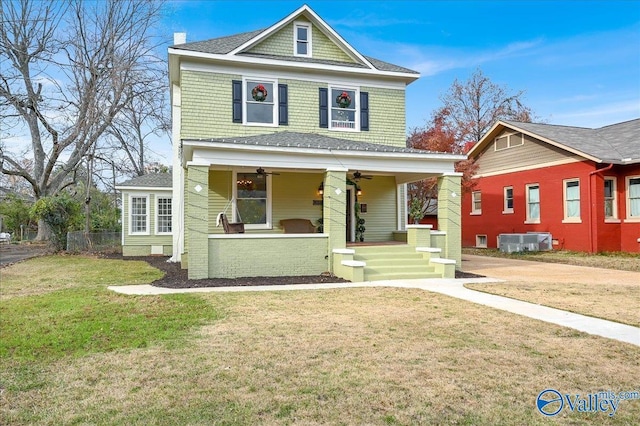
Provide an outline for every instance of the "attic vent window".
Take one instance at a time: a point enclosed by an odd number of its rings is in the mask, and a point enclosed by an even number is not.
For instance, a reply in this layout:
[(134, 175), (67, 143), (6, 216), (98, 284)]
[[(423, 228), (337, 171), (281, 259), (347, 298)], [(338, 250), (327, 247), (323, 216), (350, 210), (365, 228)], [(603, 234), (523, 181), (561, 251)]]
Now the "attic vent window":
[(297, 23), (294, 26), (294, 48), (295, 56), (311, 57), (311, 27), (309, 24)]
[(494, 150), (497, 151), (523, 145), (524, 143), (524, 139), (522, 133), (516, 133), (512, 134), (504, 134), (494, 139)]

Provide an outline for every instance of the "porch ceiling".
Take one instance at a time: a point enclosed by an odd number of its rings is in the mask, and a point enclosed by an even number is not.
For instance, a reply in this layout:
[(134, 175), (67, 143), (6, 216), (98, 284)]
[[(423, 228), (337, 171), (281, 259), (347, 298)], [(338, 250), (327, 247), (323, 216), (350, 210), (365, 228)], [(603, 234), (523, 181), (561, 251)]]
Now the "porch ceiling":
[(310, 133), (279, 132), (273, 134), (244, 137), (202, 140), (183, 140), (183, 166), (192, 165), (206, 165), (214, 169), (265, 168), (270, 170), (323, 172), (328, 169), (351, 171), (359, 170), (364, 174), (395, 176), (398, 184), (411, 182), (430, 177), (454, 173), (454, 162), (466, 159), (466, 156), (417, 150), (408, 148), (347, 140)]

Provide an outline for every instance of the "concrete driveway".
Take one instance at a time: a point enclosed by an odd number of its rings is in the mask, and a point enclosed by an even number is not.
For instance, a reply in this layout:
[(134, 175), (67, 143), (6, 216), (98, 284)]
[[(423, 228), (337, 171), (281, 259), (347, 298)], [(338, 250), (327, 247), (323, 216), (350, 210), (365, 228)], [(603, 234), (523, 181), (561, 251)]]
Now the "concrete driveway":
[(551, 281), (559, 283), (580, 283), (589, 284), (606, 282), (620, 284), (640, 284), (640, 272), (622, 271), (609, 269), (530, 261), (499, 258), (462, 254), (462, 271), (510, 281), (529, 282), (547, 282)]

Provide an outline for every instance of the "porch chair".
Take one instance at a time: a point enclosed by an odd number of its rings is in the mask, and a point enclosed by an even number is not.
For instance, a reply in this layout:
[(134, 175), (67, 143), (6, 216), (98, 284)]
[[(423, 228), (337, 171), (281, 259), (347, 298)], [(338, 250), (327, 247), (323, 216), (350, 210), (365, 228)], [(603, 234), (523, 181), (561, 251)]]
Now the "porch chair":
[(244, 223), (240, 222), (236, 223), (229, 223), (227, 218), (224, 212), (218, 214), (217, 222), (219, 227), (219, 223), (221, 223), (223, 227), (225, 234), (231, 234), (244, 233), (245, 231), (244, 227)]
[(309, 219), (304, 219), (296, 218), (294, 219), (284, 219), (280, 221), (280, 224), (286, 234), (295, 233), (316, 233), (316, 228), (313, 224)]

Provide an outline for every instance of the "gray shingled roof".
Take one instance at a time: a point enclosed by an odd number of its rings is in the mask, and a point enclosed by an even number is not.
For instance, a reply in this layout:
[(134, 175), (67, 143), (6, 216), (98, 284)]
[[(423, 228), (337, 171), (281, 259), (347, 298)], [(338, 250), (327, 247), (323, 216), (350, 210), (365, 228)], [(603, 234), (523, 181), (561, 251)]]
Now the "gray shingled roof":
[[(261, 29), (255, 31), (247, 32), (203, 41), (193, 42), (171, 46), (172, 49), (193, 51), (212, 54), (227, 54), (262, 33), (266, 29)], [(366, 68), (363, 64), (300, 57), (272, 55), (264, 55), (252, 53), (241, 53), (242, 56), (260, 57), (288, 61), (314, 63), (330, 65), (337, 65), (351, 67)], [(377, 69), (381, 71), (415, 74), (419, 74), (419, 72), (374, 58), (366, 56), (364, 57)]]
[(595, 129), (522, 122), (504, 121), (505, 123), (550, 140), (606, 162), (620, 164), (640, 163), (640, 118)]
[(232, 137), (205, 139), (198, 139), (201, 141), (239, 145), (245, 145), (273, 147), (301, 148), (331, 150), (376, 152), (397, 153), (426, 154), (433, 154), (434, 152), (403, 147), (348, 140), (312, 133), (304, 133), (284, 131), (275, 133), (242, 137)]
[(135, 177), (124, 182), (116, 186), (119, 187), (123, 186), (130, 187), (163, 187), (172, 188), (172, 173), (170, 172), (168, 173), (153, 173)]

